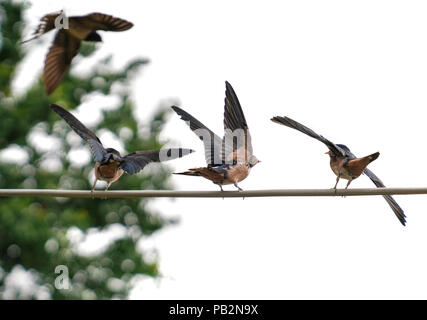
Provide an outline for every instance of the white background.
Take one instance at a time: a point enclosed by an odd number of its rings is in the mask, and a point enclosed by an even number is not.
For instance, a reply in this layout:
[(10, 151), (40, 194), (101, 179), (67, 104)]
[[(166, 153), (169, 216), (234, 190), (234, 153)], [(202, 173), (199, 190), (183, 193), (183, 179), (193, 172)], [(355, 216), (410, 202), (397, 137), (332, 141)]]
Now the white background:
[[(390, 187), (425, 187), (426, 172), (427, 36), (427, 3), (422, 1), (201, 1), (86, 1), (36, 1), (26, 14), (31, 23), (26, 30), (28, 36), (44, 14), (62, 9), (70, 16), (98, 11), (127, 19), (136, 25), (124, 34), (103, 32), (104, 41), (94, 60), (114, 53), (115, 65), (120, 66), (133, 57), (148, 57), (152, 62), (136, 77), (133, 88), (137, 117), (145, 122), (163, 98), (179, 98), (182, 107), (219, 134), (223, 133), (223, 104), (226, 79), (232, 84), (242, 104), (251, 132), (255, 155), (262, 161), (240, 185), (243, 189), (308, 188), (331, 188), (335, 182), (323, 144), (294, 130), (272, 123), (269, 119), (275, 115), (287, 115), (337, 143), (345, 143), (360, 157), (380, 150), (381, 156), (369, 166)], [(202, 199), (156, 200), (152, 206), (167, 216), (180, 217), (180, 223), (142, 241), (140, 247), (150, 253), (155, 247), (160, 257), (161, 280), (144, 279), (138, 282), (131, 294), (132, 299), (187, 298), (259, 299), (402, 298), (427, 299), (427, 227), (426, 196), (395, 196), (409, 218), (407, 227), (402, 226), (382, 197)], [(164, 139), (172, 139), (171, 146), (191, 147), (199, 152), (168, 164), (178, 171), (205, 165), (202, 143), (174, 113), (162, 135)], [(17, 92), (39, 76), (52, 34), (48, 34), (43, 45), (27, 45), (31, 53), (23, 65), (16, 83)], [(178, 190), (218, 190), (217, 186), (200, 178), (173, 176), (170, 180)], [(364, 176), (352, 182), (351, 187), (373, 187), (371, 181)], [(76, 58), (71, 72), (84, 72), (88, 62)], [(81, 121), (90, 124), (90, 115)], [(107, 107), (110, 102), (104, 99), (102, 103)], [(108, 137), (101, 140), (108, 146)]]

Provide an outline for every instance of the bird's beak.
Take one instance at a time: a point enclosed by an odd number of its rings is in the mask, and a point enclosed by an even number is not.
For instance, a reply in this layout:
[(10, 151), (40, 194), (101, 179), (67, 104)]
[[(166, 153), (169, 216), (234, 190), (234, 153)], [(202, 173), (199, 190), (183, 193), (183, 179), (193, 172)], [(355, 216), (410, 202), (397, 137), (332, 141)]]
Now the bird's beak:
[(331, 151), (329, 151), (327, 152), (324, 153), (330, 155)]

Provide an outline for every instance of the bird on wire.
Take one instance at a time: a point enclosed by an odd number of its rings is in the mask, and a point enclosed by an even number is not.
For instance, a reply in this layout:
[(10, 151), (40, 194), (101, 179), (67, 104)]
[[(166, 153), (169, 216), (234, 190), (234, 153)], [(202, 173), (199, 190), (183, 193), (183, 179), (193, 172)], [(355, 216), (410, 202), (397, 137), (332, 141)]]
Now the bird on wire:
[[(385, 186), (381, 180), (371, 171), (367, 167), (370, 163), (379, 157), (379, 152), (374, 153), (364, 157), (358, 158), (352, 153), (348, 147), (342, 144), (335, 144), (307, 127), (287, 117), (275, 116), (270, 120), (276, 123), (295, 129), (325, 144), (329, 150), (326, 154), (328, 154), (330, 158), (330, 167), (337, 177), (334, 189), (336, 189), (340, 178), (348, 180), (346, 187), (346, 190), (351, 182), (362, 174), (364, 174), (369, 177), (376, 187), (381, 188)], [(406, 224), (406, 217), (402, 209), (391, 195), (383, 195), (383, 196), (403, 226)]]
[(192, 176), (200, 176), (209, 180), (218, 185), (223, 192), (222, 185), (233, 184), (239, 191), (243, 191), (237, 184), (247, 178), (250, 172), (251, 168), (260, 162), (253, 154), (250, 132), (242, 109), (238, 99), (231, 85), (226, 80), (226, 92), (224, 114), (224, 127), (225, 133), (222, 139), (198, 120), (182, 109), (176, 106), (171, 107), (189, 126), (192, 131), (203, 141), (205, 152), (205, 159), (207, 163), (207, 167), (194, 168), (184, 172), (176, 173), (176, 174)]
[(78, 54), (82, 41), (102, 42), (102, 37), (98, 34), (97, 30), (108, 31), (124, 31), (134, 27), (131, 22), (109, 15), (101, 13), (93, 13), (82, 16), (67, 17), (62, 10), (58, 12), (48, 14), (41, 18), (40, 23), (34, 32), (32, 38), (21, 42), (21, 44), (38, 38), (44, 34), (54, 29), (57, 30), (55, 37), (46, 57), (43, 74), (43, 81), (45, 85), (46, 94), (49, 95), (56, 89), (70, 68), (73, 58)]
[(105, 191), (109, 188), (111, 184), (118, 180), (124, 172), (131, 174), (135, 174), (142, 170), (147, 165), (152, 162), (161, 162), (178, 158), (188, 155), (194, 151), (190, 149), (178, 148), (170, 148), (157, 150), (137, 151), (121, 157), (119, 152), (112, 148), (105, 148), (97, 136), (87, 128), (75, 117), (65, 109), (52, 103), (49, 107), (67, 122), (70, 127), (84, 140), (89, 144), (95, 162), (95, 170), (94, 168), (95, 179), (91, 191), (93, 192), (98, 180), (102, 180), (108, 182)]

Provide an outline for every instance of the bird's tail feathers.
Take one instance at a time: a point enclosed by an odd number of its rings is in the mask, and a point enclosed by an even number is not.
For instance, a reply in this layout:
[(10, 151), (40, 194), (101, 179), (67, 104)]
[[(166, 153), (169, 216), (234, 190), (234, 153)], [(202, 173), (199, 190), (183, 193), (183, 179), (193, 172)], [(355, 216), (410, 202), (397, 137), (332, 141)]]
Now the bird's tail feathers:
[[(403, 210), (391, 195), (385, 195), (383, 196), (403, 226), (407, 225), (406, 224), (406, 215), (405, 215)], [(385, 186), (383, 182), (371, 171), (369, 169), (365, 169), (364, 173), (365, 173), (378, 188), (384, 188)]]
[(189, 169), (188, 171), (175, 173), (173, 173), (179, 175), (196, 176), (201, 176), (201, 174), (199, 170), (197, 169)]
[(367, 157), (370, 161), (371, 162), (375, 160), (379, 157), (380, 153), (378, 152), (376, 152), (370, 155), (366, 156), (366, 159)]

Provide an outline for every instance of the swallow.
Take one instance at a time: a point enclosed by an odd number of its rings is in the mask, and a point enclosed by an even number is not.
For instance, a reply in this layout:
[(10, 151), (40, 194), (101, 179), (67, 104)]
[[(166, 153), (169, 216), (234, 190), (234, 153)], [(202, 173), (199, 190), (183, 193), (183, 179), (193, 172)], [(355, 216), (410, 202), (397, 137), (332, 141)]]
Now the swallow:
[(160, 162), (180, 158), (195, 151), (188, 149), (178, 148), (143, 151), (137, 151), (121, 157), (119, 152), (112, 148), (104, 148), (99, 138), (91, 131), (87, 128), (75, 117), (70, 113), (58, 105), (52, 104), (49, 107), (67, 122), (70, 127), (84, 140), (89, 144), (95, 163), (94, 173), (95, 175), (95, 180), (91, 191), (93, 192), (98, 180), (106, 181), (107, 185), (105, 191), (109, 188), (111, 184), (118, 180), (125, 172), (129, 174), (135, 174), (142, 170), (146, 165), (152, 162)]
[[(385, 187), (382, 181), (371, 171), (367, 167), (370, 163), (378, 158), (380, 153), (377, 152), (364, 157), (358, 158), (352, 153), (348, 147), (342, 144), (335, 144), (307, 127), (287, 117), (276, 116), (270, 120), (274, 122), (295, 129), (325, 144), (329, 150), (326, 154), (328, 154), (330, 158), (330, 166), (332, 170), (337, 177), (334, 188), (335, 190), (341, 177), (349, 181), (346, 186), (346, 190), (351, 182), (362, 174), (364, 173), (374, 183), (376, 187), (381, 188)], [(401, 223), (405, 226), (406, 222), (406, 217), (404, 212), (391, 195), (385, 195), (383, 196)]]
[(45, 86), (46, 94), (50, 95), (58, 86), (71, 66), (72, 59), (78, 54), (82, 41), (102, 42), (102, 38), (97, 32), (98, 30), (107, 31), (124, 31), (133, 27), (132, 23), (122, 19), (101, 13), (93, 13), (83, 16), (78, 16), (66, 17), (63, 11), (48, 14), (41, 18), (40, 23), (34, 32), (32, 38), (21, 42), (21, 44), (38, 38), (53, 29), (57, 29), (55, 37), (46, 57), (43, 75), (43, 79)]
[(231, 85), (226, 81), (226, 92), (224, 114), (224, 127), (225, 133), (222, 139), (202, 123), (187, 112), (176, 106), (171, 107), (189, 126), (192, 131), (203, 141), (205, 152), (205, 159), (207, 163), (207, 167), (194, 168), (184, 172), (176, 173), (177, 174), (193, 176), (200, 176), (209, 180), (220, 187), (221, 191), (223, 191), (222, 185), (233, 184), (239, 191), (243, 191), (237, 184), (247, 178), (250, 172), (251, 168), (260, 162), (253, 154), (250, 132), (242, 109), (238, 99)]

